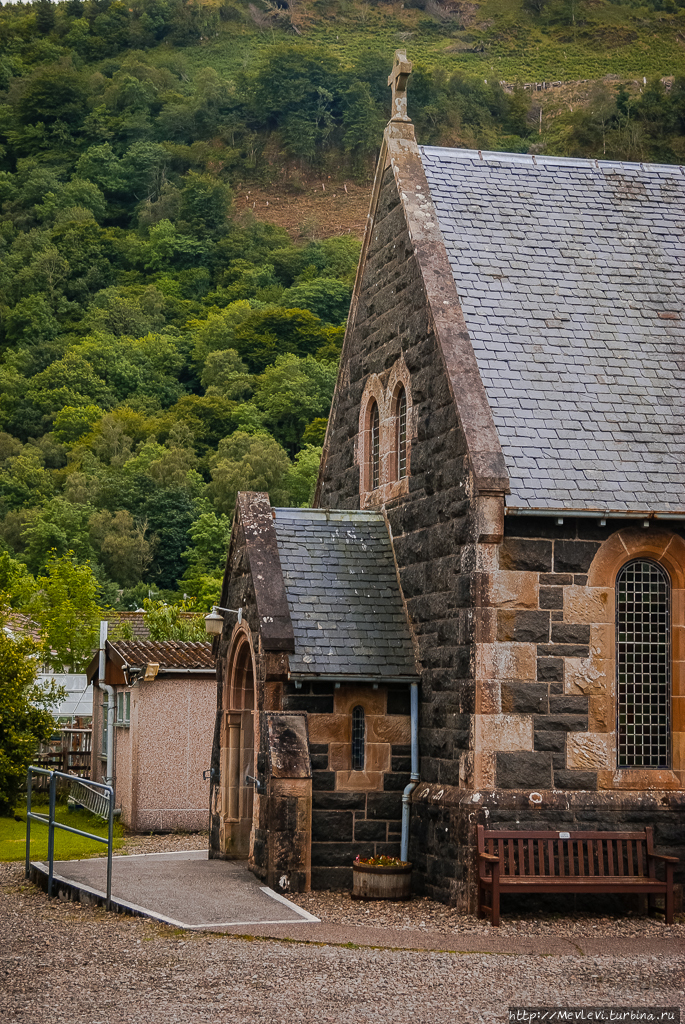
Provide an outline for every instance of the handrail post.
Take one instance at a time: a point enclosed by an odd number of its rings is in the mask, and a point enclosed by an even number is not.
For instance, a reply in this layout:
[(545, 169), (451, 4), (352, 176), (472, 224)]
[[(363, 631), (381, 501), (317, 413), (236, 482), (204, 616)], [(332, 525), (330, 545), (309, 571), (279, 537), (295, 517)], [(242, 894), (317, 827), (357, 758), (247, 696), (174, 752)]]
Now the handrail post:
[(54, 829), (56, 798), (56, 775), (52, 771), (50, 775), (49, 792), (48, 850), (48, 897), (52, 897), (54, 859)]
[(111, 908), (112, 869), (113, 841), (114, 798), (114, 791), (111, 787), (109, 793), (108, 837), (107, 870), (107, 887), (106, 908), (109, 912)]
[(30, 852), (31, 830), (31, 805), (32, 773), (30, 765), (27, 771), (27, 808), (26, 831), (26, 845), (25, 868), (25, 878), (29, 879), (30, 871)]

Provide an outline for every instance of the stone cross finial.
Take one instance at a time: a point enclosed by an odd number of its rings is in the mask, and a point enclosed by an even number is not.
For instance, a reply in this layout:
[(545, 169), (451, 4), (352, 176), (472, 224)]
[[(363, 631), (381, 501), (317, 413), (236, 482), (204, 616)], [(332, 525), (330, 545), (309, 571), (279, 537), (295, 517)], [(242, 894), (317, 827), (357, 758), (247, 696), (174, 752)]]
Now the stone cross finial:
[(407, 114), (407, 82), (412, 70), (412, 64), (408, 59), (404, 50), (395, 50), (393, 71), (388, 78), (388, 84), (392, 89), (392, 106), (391, 121), (402, 121), (406, 122), (411, 120)]

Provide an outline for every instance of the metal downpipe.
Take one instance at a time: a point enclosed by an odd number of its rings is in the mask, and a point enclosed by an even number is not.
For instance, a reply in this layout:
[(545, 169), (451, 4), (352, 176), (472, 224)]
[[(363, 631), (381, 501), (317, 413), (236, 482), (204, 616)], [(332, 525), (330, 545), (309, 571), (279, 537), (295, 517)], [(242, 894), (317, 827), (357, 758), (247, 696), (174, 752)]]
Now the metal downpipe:
[(108, 621), (100, 621), (100, 635), (98, 681), (98, 687), (108, 695), (107, 708), (107, 766), (106, 785), (113, 786), (113, 752), (114, 730), (114, 691), (113, 687), (105, 683), (105, 648), (108, 631)]
[(402, 861), (408, 861), (409, 832), (410, 820), (411, 795), (420, 780), (419, 769), (419, 755), (418, 734), (419, 728), (418, 683), (410, 683), (410, 690), (411, 752), (411, 781), (404, 789), (402, 797), (401, 842), (400, 857)]

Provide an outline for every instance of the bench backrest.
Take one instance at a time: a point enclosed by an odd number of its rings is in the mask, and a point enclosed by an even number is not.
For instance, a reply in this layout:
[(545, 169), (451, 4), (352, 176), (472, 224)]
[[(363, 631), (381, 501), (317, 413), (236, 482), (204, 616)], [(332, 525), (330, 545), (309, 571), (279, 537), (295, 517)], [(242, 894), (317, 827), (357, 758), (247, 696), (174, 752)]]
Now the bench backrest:
[(478, 851), (499, 857), (501, 877), (646, 877), (650, 876), (654, 870), (650, 857), (653, 850), (652, 828), (647, 828), (642, 832), (618, 832), (488, 830), (478, 825)]

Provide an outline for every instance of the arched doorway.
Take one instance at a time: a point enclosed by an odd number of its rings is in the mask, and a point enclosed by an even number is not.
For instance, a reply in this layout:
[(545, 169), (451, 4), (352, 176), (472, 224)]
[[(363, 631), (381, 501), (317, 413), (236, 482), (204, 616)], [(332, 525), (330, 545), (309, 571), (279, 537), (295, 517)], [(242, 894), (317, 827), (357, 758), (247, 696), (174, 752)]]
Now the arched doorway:
[(237, 637), (229, 661), (225, 693), (223, 737), (221, 754), (222, 806), (221, 844), (224, 854), (235, 859), (247, 858), (250, 850), (250, 837), (253, 819), (254, 784), (249, 778), (255, 776), (255, 694), (252, 649), (247, 635)]

